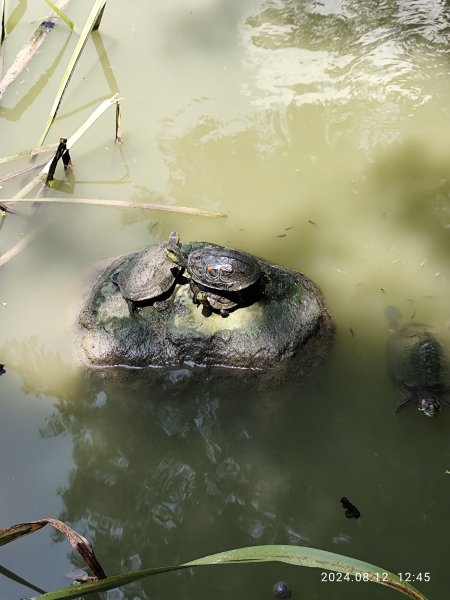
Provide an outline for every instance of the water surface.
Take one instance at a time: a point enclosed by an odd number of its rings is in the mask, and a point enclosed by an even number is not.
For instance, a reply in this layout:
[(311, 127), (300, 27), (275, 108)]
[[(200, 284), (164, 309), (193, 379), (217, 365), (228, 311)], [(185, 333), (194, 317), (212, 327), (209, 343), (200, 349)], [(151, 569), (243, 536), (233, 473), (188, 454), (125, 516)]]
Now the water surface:
[[(385, 307), (396, 306), (405, 322), (410, 319), (445, 329), (449, 323), (449, 202), (450, 124), (449, 9), (446, 1), (330, 1), (193, 0), (167, 2), (109, 2), (95, 44), (89, 40), (47, 141), (70, 135), (101, 100), (119, 90), (122, 96), (124, 142), (121, 153), (114, 146), (113, 112), (105, 114), (74, 148), (72, 180), (57, 171), (58, 185), (48, 195), (139, 200), (228, 211), (226, 220), (91, 206), (52, 205), (41, 208), (39, 219), (55, 219), (46, 232), (0, 270), (0, 360), (8, 370), (1, 378), (1, 527), (46, 516), (63, 518), (91, 540), (106, 573), (179, 562), (233, 547), (270, 543), (307, 545), (357, 557), (396, 572), (431, 573), (431, 582), (416, 585), (429, 599), (446, 598), (448, 587), (449, 410), (432, 421), (411, 408), (393, 415), (400, 396), (386, 376), (384, 347), (390, 332)], [(120, 384), (78, 373), (74, 365), (71, 326), (82, 281), (92, 264), (163, 239), (175, 228), (184, 240), (207, 240), (232, 246), (305, 273), (320, 285), (337, 326), (336, 345), (320, 376), (275, 390), (251, 389), (238, 391), (205, 379), (198, 385), (186, 368), (173, 373), (164, 384), (148, 385), (137, 375)], [(380, 586), (360, 583), (322, 583), (319, 571), (281, 565), (220, 567), (160, 576), (109, 594), (108, 598), (270, 598), (273, 582), (286, 578), (294, 589), (293, 598), (381, 599), (393, 594)], [(5, 94), (0, 109), (0, 154), (4, 156), (33, 146), (39, 137), (77, 36), (58, 26), (27, 71)], [(3, 548), (1, 564), (47, 591), (69, 584), (64, 575), (78, 565), (65, 542), (46, 530)], [(38, 3), (8, 3), (5, 65), (9, 65), (44, 13)], [(8, 216), (0, 231), (0, 254), (14, 245), (28, 226), (25, 221)], [(0, 597), (10, 600), (32, 595), (31, 591), (1, 576)], [(359, 521), (346, 519), (339, 501), (345, 495), (362, 511)], [(80, 26), (87, 15), (87, 7), (72, 3), (66, 12)], [(27, 182), (25, 178), (2, 187), (1, 200), (10, 197)]]

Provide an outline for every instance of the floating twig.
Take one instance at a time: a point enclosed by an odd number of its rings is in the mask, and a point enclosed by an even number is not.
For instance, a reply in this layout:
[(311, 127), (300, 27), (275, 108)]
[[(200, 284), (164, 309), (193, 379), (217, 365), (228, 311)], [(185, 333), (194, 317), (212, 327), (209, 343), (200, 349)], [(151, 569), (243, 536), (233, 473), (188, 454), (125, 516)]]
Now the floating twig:
[[(37, 51), (45, 40), (48, 34), (55, 26), (56, 22), (59, 17), (52, 11), (46, 19), (42, 21), (32, 36), (18, 54), (13, 64), (8, 70), (0, 82), (0, 99), (7, 89), (16, 79), (26, 67)], [(64, 8), (71, 0), (60, 0), (56, 3), (59, 9)]]
[(161, 204), (133, 202), (107, 199), (81, 198), (64, 198), (60, 197), (32, 198), (14, 198), (7, 199), (4, 201), (11, 203), (11, 202), (54, 203), (81, 204), (97, 205), (153, 210), (184, 213), (199, 216), (214, 217), (227, 217), (228, 213), (198, 208), (182, 206)]
[(32, 165), (18, 170), (8, 174), (0, 177), (0, 185), (7, 182), (11, 181), (38, 169), (43, 167), (47, 162), (40, 162), (42, 163)]
[(37, 145), (40, 146), (45, 139), (57, 113), (64, 94), (76, 66), (83, 50), (86, 44), (87, 40), (93, 29), (100, 12), (101, 12), (105, 5), (107, 0), (96, 0), (86, 23), (81, 33), (60, 85), (43, 132)]
[(17, 160), (21, 158), (33, 156), (37, 154), (48, 152), (53, 152), (58, 147), (58, 143), (53, 143), (46, 146), (41, 146), (30, 150), (22, 151), (18, 153), (6, 157), (0, 158), (0, 164), (3, 164)]

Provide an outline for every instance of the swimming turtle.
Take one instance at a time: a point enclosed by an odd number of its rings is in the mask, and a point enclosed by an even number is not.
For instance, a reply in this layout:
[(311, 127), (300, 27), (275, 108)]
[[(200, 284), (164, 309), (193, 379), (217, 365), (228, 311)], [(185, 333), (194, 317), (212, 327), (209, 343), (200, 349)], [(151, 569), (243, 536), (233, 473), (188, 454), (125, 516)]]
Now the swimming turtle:
[(390, 336), (387, 346), (387, 363), (390, 376), (399, 389), (404, 398), (403, 402), (398, 406), (397, 411), (401, 408), (415, 402), (418, 404), (418, 410), (426, 416), (433, 417), (441, 411), (441, 404), (449, 406), (447, 399), (450, 391), (450, 367), (448, 353), (449, 346), (444, 332), (436, 331), (432, 327), (419, 323), (409, 322), (402, 326)]
[(113, 275), (113, 281), (118, 287), (128, 306), (131, 317), (136, 317), (137, 304), (145, 302), (151, 303), (155, 309), (161, 312), (167, 309), (170, 304), (170, 299), (177, 281), (183, 270), (183, 266), (175, 264), (170, 258), (171, 252), (176, 252), (179, 248), (179, 236), (177, 232), (172, 232), (167, 241), (156, 243), (136, 253), (122, 270)]
[(203, 314), (208, 317), (213, 310), (219, 312), (222, 317), (227, 317), (230, 311), (236, 307), (245, 304), (255, 298), (256, 294), (261, 291), (262, 273), (261, 268), (257, 260), (249, 254), (230, 248), (214, 245), (207, 245), (190, 253), (187, 257), (179, 252), (167, 253), (170, 259), (185, 267), (191, 278), (191, 288), (195, 302), (204, 305)]

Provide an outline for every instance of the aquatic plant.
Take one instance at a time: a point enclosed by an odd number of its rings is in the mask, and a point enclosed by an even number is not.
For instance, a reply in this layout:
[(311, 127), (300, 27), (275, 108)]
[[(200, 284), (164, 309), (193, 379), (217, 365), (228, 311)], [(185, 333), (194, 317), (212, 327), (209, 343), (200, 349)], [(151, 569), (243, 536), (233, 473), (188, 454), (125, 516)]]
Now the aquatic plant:
[(95, 577), (86, 576), (80, 586), (73, 586), (35, 596), (32, 600), (65, 600), (116, 588), (149, 576), (193, 567), (217, 565), (274, 562), (282, 562), (298, 566), (310, 567), (343, 574), (344, 579), (366, 582), (373, 582), (394, 589), (415, 600), (427, 600), (425, 596), (402, 578), (384, 569), (360, 560), (314, 548), (289, 545), (268, 545), (239, 548), (203, 557), (178, 565), (148, 568), (108, 577), (98, 561), (91, 545), (88, 540), (61, 521), (54, 519), (44, 519), (15, 525), (0, 531), (0, 546), (32, 533), (49, 524), (65, 534), (73, 549), (79, 554), (94, 573)]

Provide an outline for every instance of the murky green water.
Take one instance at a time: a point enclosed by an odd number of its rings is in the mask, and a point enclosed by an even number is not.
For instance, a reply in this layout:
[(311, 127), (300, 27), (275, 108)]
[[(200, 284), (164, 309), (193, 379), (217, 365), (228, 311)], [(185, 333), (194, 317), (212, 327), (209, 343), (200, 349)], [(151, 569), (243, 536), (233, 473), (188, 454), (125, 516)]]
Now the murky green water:
[[(140, 200), (229, 211), (228, 219), (215, 219), (101, 207), (45, 206), (40, 213), (57, 219), (50, 229), (0, 270), (0, 360), (8, 370), (0, 380), (1, 424), (0, 449), (0, 527), (46, 516), (63, 518), (93, 542), (99, 559), (109, 574), (151, 565), (172, 564), (233, 547), (274, 543), (304, 544), (360, 558), (396, 572), (431, 573), (431, 582), (416, 584), (431, 600), (447, 597), (448, 585), (449, 410), (432, 421), (411, 408), (396, 416), (392, 413), (400, 398), (385, 372), (384, 346), (389, 332), (384, 310), (394, 304), (405, 317), (446, 329), (449, 318), (450, 66), (449, 51), (450, 9), (444, 0), (324, 1), (199, 0), (125, 4), (110, 0), (95, 45), (89, 40), (48, 141), (71, 135), (100, 100), (119, 90), (123, 97), (124, 142), (121, 155), (113, 145), (113, 114), (106, 113), (73, 149), (74, 179), (48, 195)], [(336, 345), (323, 373), (299, 386), (234, 394), (209, 383), (191, 386), (188, 373), (182, 383), (148, 387), (135, 378), (122, 385), (77, 375), (72, 362), (71, 324), (81, 281), (91, 264), (165, 238), (175, 228), (185, 240), (208, 240), (241, 248), (271, 261), (303, 271), (320, 285), (337, 326)], [(273, 582), (282, 578), (291, 582), (295, 599), (379, 599), (395, 595), (383, 587), (360, 583), (323, 583), (319, 571), (281, 565), (221, 567), (161, 576), (131, 586), (123, 593), (111, 592), (108, 598), (271, 598)], [(0, 108), (0, 152), (4, 156), (33, 146), (38, 139), (76, 39), (60, 26), (52, 34), (24, 76), (6, 92)], [(0, 564), (46, 590), (68, 585), (64, 575), (77, 565), (67, 546), (45, 531), (3, 548)], [(45, 4), (7, 1), (6, 67), (45, 14)], [(0, 232), (0, 254), (12, 247), (27, 229), (26, 221), (8, 216)], [(0, 575), (0, 599), (10, 600), (34, 593)], [(363, 513), (359, 521), (346, 519), (339, 501), (345, 494)], [(91, 3), (73, 3), (66, 12), (81, 25)], [(0, 199), (11, 197), (28, 179), (3, 186)], [(20, 166), (3, 166), (0, 175)]]

